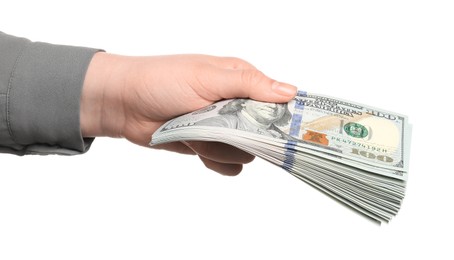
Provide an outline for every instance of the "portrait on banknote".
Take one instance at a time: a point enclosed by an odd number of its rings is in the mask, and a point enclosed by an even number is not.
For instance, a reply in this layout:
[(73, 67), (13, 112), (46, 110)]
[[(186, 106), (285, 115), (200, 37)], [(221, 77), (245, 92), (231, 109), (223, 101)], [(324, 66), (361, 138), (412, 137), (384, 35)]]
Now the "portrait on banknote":
[(249, 99), (235, 99), (224, 105), (218, 112), (218, 116), (213, 117), (202, 120), (196, 123), (196, 125), (213, 126), (242, 130), (266, 136), (287, 139), (291, 138), (290, 136), (279, 129), (278, 127), (287, 126), (291, 120), (292, 116), (288, 108), (288, 104), (278, 104), (261, 102)]

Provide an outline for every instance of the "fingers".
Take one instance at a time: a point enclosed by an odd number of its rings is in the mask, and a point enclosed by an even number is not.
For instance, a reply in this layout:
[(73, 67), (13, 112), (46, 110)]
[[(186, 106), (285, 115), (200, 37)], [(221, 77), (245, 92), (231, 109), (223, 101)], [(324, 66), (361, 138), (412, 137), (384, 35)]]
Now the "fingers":
[(224, 88), (223, 98), (245, 97), (255, 99), (261, 101), (281, 103), (290, 101), (296, 94), (297, 88), (294, 86), (284, 83), (278, 82), (268, 77), (259, 70), (251, 69), (247, 70), (242, 70), (230, 71), (229, 76), (231, 83), (229, 87)]
[(253, 65), (246, 61), (239, 58), (233, 57), (213, 57), (215, 58), (213, 62), (215, 66), (225, 69), (237, 70), (241, 70), (256, 69)]
[(230, 164), (243, 164), (251, 162), (254, 158), (254, 156), (237, 148), (230, 145), (224, 143), (214, 142), (200, 142), (193, 141), (189, 142), (183, 142), (195, 152), (200, 155), (211, 160), (221, 163)]
[(223, 143), (211, 142), (183, 142), (189, 147), (199, 155), (199, 157), (206, 167), (223, 175), (232, 176), (238, 175), (241, 172), (243, 164), (251, 162), (255, 157), (252, 155), (232, 146)]
[(242, 168), (242, 164), (234, 164), (220, 163), (209, 159), (199, 155), (200, 160), (202, 161), (207, 168), (226, 176), (235, 176), (239, 174), (241, 172)]
[[(284, 103), (289, 101), (296, 95), (297, 89), (295, 86), (285, 83), (279, 82), (270, 78), (260, 71), (256, 69), (248, 63), (239, 59), (233, 58), (223, 58), (217, 61), (219, 67), (214, 69), (210, 77), (204, 82), (211, 87), (203, 89), (206, 91), (208, 89), (212, 95), (214, 101), (219, 99), (242, 98), (252, 98), (260, 101), (280, 103)], [(203, 92), (199, 94), (203, 96)]]
[(180, 153), (193, 155), (198, 154), (200, 159), (206, 167), (223, 175), (230, 176), (235, 176), (239, 174), (243, 168), (243, 164), (251, 162), (255, 157), (237, 148), (226, 144), (214, 142), (175, 142), (152, 146), (153, 148), (166, 150)]
[(175, 152), (183, 154), (196, 155), (196, 152), (195, 152), (190, 148), (186, 145), (180, 142), (174, 142), (170, 143), (167, 143), (158, 145), (154, 145), (153, 148), (158, 149), (165, 150), (173, 152)]

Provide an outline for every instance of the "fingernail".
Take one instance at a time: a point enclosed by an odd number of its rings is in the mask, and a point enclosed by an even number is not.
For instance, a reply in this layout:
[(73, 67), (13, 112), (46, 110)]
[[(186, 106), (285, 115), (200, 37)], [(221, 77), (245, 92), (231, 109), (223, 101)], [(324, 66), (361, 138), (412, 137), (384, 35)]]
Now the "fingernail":
[(278, 82), (274, 82), (271, 87), (272, 91), (280, 95), (287, 96), (295, 96), (297, 91), (296, 87), (290, 85), (284, 84)]

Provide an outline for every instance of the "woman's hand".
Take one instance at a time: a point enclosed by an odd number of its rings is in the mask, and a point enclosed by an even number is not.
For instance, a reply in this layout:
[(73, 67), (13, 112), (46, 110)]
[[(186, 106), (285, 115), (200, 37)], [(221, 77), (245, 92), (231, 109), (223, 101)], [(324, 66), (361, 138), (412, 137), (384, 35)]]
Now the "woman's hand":
[[(81, 102), (81, 130), (84, 137), (106, 136), (113, 137), (123, 137), (136, 144), (148, 146), (151, 136), (163, 123), (175, 117), (201, 108), (223, 99), (234, 98), (250, 98), (262, 101), (281, 103), (290, 101), (296, 95), (296, 87), (270, 79), (250, 64), (238, 58), (218, 57), (203, 55), (177, 55), (167, 56), (133, 57), (122, 56), (99, 52), (95, 55), (89, 66), (84, 84)], [(161, 145), (153, 147), (188, 154), (197, 154), (207, 167), (224, 175), (236, 175), (242, 170), (242, 164), (252, 161), (253, 156), (238, 149), (225, 144), (209, 142), (184, 142)]]

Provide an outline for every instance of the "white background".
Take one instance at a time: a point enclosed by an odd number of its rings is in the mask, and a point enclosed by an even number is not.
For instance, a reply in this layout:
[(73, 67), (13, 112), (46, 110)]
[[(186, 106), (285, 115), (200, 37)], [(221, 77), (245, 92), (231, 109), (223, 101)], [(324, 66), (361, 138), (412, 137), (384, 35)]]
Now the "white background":
[(103, 48), (109, 52), (128, 55), (151, 55), (193, 53), (240, 57), (249, 61), (271, 77), (294, 84), (305, 90), (356, 101), (408, 115), (414, 126), (408, 187), (401, 211), (389, 224), (378, 226), (291, 176), (281, 169), (258, 159), (247, 166), (238, 177), (225, 177), (209, 171), (196, 158), (138, 147), (123, 140), (97, 138), (88, 154), (73, 157), (0, 155), (0, 259), (326, 259), (453, 259), (453, 178), (452, 95), (449, 91), (454, 87), (454, 9), (450, 1), (142, 1), (107, 1), (103, 3), (92, 1), (2, 1), (0, 31), (38, 41)]

